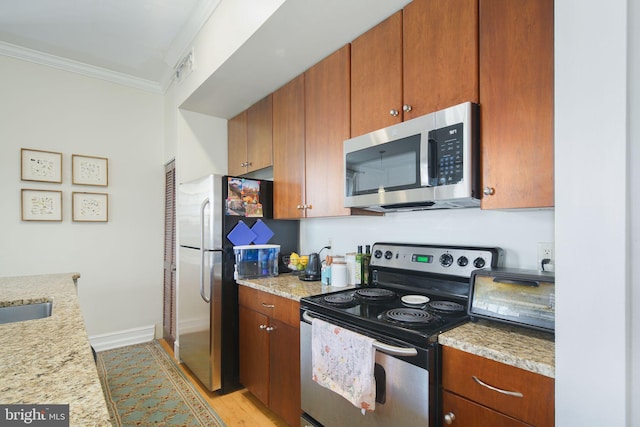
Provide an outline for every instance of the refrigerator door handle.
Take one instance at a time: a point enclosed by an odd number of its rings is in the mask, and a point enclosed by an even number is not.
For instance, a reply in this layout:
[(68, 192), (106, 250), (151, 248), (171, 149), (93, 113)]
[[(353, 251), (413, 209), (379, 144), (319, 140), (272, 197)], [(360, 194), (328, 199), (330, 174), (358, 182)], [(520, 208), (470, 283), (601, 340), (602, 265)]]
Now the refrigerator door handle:
[(207, 297), (205, 294), (204, 284), (205, 280), (205, 252), (205, 210), (206, 206), (210, 204), (209, 198), (206, 198), (202, 203), (200, 209), (200, 250), (201, 254), (200, 265), (200, 294), (202, 299), (207, 303), (209, 303), (211, 299), (211, 296)]

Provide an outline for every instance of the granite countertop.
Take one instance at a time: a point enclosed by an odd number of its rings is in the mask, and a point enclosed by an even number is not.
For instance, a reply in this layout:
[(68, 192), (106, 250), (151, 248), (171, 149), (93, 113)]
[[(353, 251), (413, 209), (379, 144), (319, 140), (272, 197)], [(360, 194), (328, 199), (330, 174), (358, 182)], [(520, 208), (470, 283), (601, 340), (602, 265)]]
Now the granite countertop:
[(531, 330), (488, 320), (479, 320), (475, 322), (470, 322), (439, 335), (439, 344), (451, 347), (506, 364), (549, 377), (555, 378), (555, 342), (553, 334)]
[(0, 325), (0, 404), (70, 404), (70, 426), (111, 426), (102, 388), (94, 361), (77, 296), (75, 282), (80, 275), (73, 273), (34, 276), (0, 277), (0, 307), (36, 302), (53, 301), (52, 316), (45, 318), (4, 324)]
[[(439, 343), (451, 347), (503, 363), (553, 378), (555, 377), (555, 345), (553, 335), (546, 333), (486, 320), (480, 320), (476, 322), (470, 322), (439, 335)], [(298, 301), (304, 297), (334, 292), (355, 287), (340, 288), (322, 285), (319, 281), (315, 282), (307, 282), (299, 280), (298, 276), (293, 274), (282, 274), (276, 277), (241, 279), (237, 280), (238, 284)]]
[(259, 290), (280, 296), (286, 298), (298, 301), (302, 298), (315, 295), (334, 292), (355, 287), (354, 286), (342, 287), (335, 287), (322, 285), (320, 281), (309, 282), (300, 280), (296, 274), (286, 273), (275, 277), (244, 279), (237, 280), (237, 283)]

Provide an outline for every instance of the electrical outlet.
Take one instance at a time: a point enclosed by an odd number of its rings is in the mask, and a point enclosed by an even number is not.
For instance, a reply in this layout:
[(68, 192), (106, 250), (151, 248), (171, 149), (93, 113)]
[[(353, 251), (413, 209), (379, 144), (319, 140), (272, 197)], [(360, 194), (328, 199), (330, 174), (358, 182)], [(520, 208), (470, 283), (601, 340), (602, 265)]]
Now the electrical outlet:
[(538, 242), (538, 248), (537, 265), (539, 270), (550, 271), (554, 271), (555, 267), (554, 244), (549, 242)]

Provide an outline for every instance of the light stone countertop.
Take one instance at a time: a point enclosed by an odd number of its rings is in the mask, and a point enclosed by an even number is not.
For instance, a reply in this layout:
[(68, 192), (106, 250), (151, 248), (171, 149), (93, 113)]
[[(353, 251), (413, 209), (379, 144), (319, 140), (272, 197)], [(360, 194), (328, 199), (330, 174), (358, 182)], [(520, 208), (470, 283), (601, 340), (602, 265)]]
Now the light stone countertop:
[(302, 298), (315, 295), (340, 291), (346, 289), (354, 288), (354, 286), (342, 287), (335, 287), (322, 285), (320, 281), (309, 282), (300, 280), (296, 274), (286, 273), (275, 277), (243, 279), (238, 279), (236, 283), (279, 296), (298, 301)]
[(438, 341), (442, 345), (447, 346), (549, 377), (555, 378), (555, 343), (554, 336), (549, 333), (532, 330), (488, 320), (479, 320), (475, 322), (470, 322), (439, 335)]
[(85, 328), (76, 292), (75, 280), (80, 276), (76, 273), (31, 276), (0, 277), (0, 307), (4, 306), (47, 301), (53, 301), (52, 316), (45, 318), (4, 324), (0, 324), (0, 404), (70, 404), (70, 426), (111, 426), (103, 392)]

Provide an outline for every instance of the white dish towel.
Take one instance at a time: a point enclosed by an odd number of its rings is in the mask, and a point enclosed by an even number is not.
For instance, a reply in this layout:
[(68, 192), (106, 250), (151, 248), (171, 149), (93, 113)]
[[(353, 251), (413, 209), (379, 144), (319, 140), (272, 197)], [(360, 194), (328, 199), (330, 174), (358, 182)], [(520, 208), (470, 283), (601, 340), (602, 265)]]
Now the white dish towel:
[(318, 319), (314, 318), (312, 322), (312, 370), (313, 380), (319, 384), (341, 395), (355, 406), (361, 409), (363, 414), (367, 411), (374, 411), (375, 407), (376, 387), (374, 374), (375, 356), (374, 339), (353, 332)]

